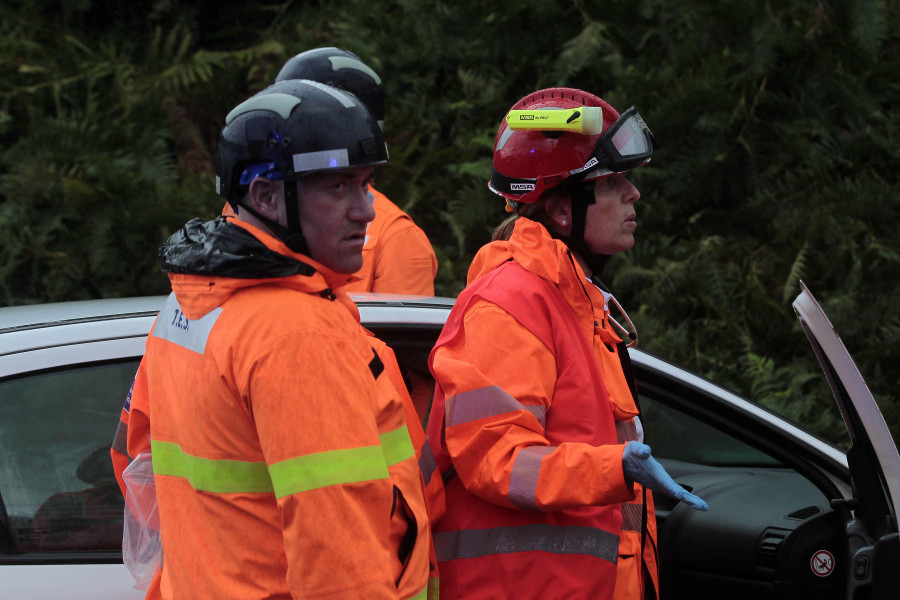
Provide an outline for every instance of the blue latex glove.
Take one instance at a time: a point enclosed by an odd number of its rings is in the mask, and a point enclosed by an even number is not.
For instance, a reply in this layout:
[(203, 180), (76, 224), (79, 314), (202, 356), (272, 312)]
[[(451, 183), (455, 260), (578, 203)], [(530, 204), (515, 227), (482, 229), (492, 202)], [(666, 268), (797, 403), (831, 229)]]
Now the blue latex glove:
[(654, 491), (684, 502), (696, 510), (708, 511), (708, 504), (700, 498), (690, 493), (674, 481), (661, 464), (652, 457), (650, 447), (639, 442), (631, 441), (625, 447), (623, 458), (623, 468), (626, 479), (632, 482), (636, 482)]

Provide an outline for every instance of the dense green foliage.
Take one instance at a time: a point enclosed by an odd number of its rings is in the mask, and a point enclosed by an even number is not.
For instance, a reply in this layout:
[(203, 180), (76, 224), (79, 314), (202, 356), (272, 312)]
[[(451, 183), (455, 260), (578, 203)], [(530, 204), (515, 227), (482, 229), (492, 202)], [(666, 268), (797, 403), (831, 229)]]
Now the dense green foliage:
[(388, 96), (387, 133), (393, 162), (379, 172), (378, 187), (409, 212), (430, 236), (439, 258), (438, 293), (453, 296), (463, 287), (469, 259), (503, 217), (502, 203), (485, 189), (494, 135), (504, 113), (518, 98), (540, 87), (566, 85), (596, 92), (621, 109), (636, 104), (662, 145), (651, 166), (632, 173), (639, 190), (637, 246), (612, 261), (606, 277), (640, 329), (642, 347), (723, 383), (836, 440), (842, 426), (829, 411), (817, 367), (790, 307), (802, 279), (818, 297), (856, 358), (894, 431), (900, 432), (896, 369), (900, 362), (900, 209), (897, 171), (900, 135), (900, 5), (879, 0), (706, 1), (668, 0), (437, 2), (357, 0), (257, 3), (85, 0), (54, 2), (23, 1), (0, 8), (0, 234), (0, 305), (166, 292), (168, 284), (156, 265), (156, 247), (189, 217), (215, 215), (223, 203), (214, 196), (212, 165), (218, 131), (229, 108), (270, 82), (286, 58), (310, 47), (334, 44), (356, 52), (383, 76)]

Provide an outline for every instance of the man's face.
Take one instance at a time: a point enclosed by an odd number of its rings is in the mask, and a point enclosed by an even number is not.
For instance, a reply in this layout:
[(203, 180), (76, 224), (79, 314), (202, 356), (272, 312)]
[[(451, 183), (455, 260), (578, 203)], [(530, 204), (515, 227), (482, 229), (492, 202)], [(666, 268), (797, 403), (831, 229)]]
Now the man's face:
[(301, 227), (308, 246), (311, 258), (337, 273), (350, 274), (362, 268), (362, 249), (364, 244), (367, 224), (376, 217), (367, 188), (374, 176), (374, 168), (369, 166), (321, 172), (307, 176), (297, 182), (300, 220)]
[(621, 174), (614, 174), (597, 180), (594, 185), (594, 203), (588, 206), (584, 234), (585, 242), (592, 252), (601, 254), (612, 255), (630, 248), (635, 244), (633, 234), (637, 226), (634, 204), (640, 197), (638, 190)]

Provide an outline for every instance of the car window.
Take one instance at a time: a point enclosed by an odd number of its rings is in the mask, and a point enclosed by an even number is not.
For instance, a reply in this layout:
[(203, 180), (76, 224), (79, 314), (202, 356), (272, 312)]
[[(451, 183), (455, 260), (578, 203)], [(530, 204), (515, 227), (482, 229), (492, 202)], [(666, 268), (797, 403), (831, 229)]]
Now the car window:
[(759, 450), (675, 408), (646, 395), (639, 395), (645, 439), (656, 457), (714, 466), (779, 466), (780, 462)]
[(139, 362), (134, 360), (40, 372), (0, 381), (0, 491), (12, 540), (7, 540), (12, 552), (120, 550), (124, 502), (114, 476), (109, 451), (125, 396), (130, 387)]

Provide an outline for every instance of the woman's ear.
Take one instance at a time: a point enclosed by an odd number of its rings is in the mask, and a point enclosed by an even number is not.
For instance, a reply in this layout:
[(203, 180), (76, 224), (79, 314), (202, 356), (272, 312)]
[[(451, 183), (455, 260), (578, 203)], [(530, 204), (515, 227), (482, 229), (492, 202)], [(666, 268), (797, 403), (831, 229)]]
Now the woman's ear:
[(571, 210), (571, 200), (568, 195), (560, 194), (554, 194), (547, 200), (546, 209), (546, 213), (550, 219), (552, 226), (557, 233), (567, 236), (571, 234), (572, 223)]
[(279, 211), (278, 191), (277, 187), (282, 182), (269, 180), (263, 177), (256, 177), (249, 186), (248, 195), (250, 203), (253, 209), (265, 217), (277, 222)]

